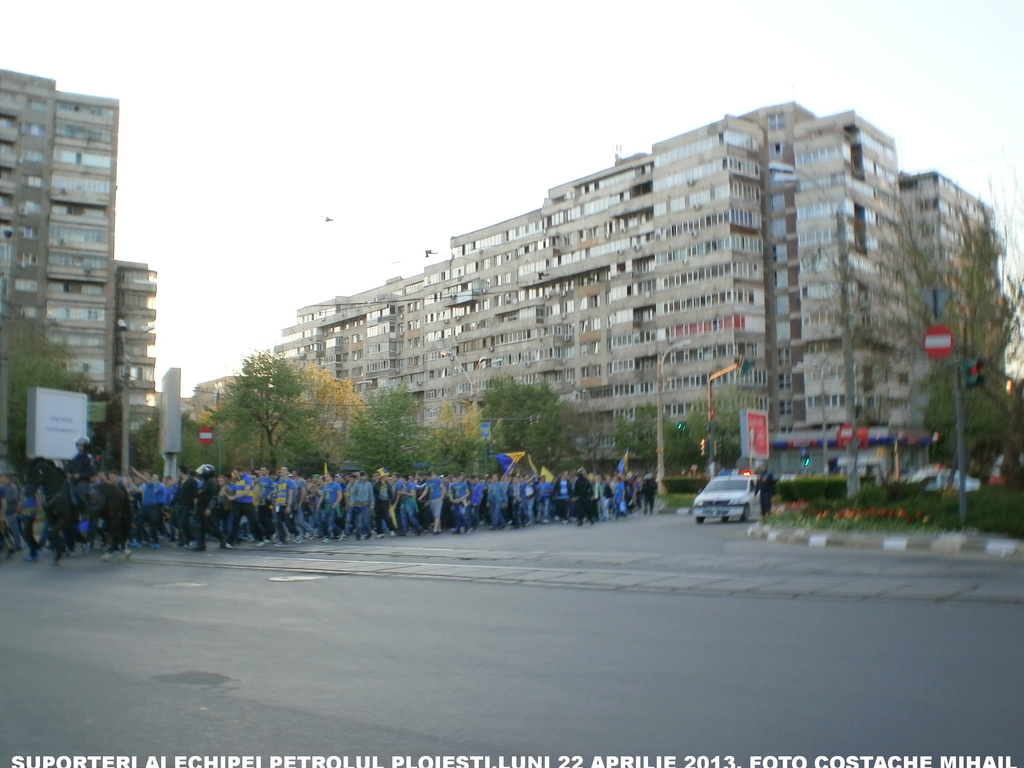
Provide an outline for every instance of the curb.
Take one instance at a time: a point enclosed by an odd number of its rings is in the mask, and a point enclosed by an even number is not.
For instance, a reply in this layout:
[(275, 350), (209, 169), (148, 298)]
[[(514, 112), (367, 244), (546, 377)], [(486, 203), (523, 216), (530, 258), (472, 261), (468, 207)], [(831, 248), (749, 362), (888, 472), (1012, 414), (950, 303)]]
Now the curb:
[(748, 528), (747, 537), (764, 539), (770, 543), (801, 544), (811, 547), (842, 547), (866, 549), (878, 549), (895, 552), (920, 551), (936, 554), (981, 554), (992, 557), (1007, 558), (1024, 561), (1024, 540), (955, 533), (937, 534), (913, 534), (905, 535), (864, 533), (803, 528), (778, 528), (758, 523)]

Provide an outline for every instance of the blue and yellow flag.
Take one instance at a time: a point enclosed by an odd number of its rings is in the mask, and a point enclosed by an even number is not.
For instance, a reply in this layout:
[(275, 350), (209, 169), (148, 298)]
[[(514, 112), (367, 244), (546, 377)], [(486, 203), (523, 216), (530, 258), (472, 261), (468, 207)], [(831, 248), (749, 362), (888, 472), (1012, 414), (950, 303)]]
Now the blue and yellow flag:
[(526, 455), (525, 452), (520, 451), (518, 452), (512, 452), (495, 454), (495, 457), (501, 465), (503, 469), (503, 476), (508, 476), (515, 467), (518, 462)]
[(627, 448), (623, 457), (620, 461), (617, 467), (617, 471), (622, 474), (625, 474), (629, 472), (629, 449)]

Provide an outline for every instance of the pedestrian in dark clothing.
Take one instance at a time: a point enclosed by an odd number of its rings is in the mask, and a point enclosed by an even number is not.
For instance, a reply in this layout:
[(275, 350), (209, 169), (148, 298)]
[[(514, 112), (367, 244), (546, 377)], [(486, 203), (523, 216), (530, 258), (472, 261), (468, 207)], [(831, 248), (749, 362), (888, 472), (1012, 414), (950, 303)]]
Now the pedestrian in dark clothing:
[(657, 482), (651, 474), (647, 474), (641, 487), (640, 492), (642, 507), (642, 512), (644, 515), (653, 514), (655, 499), (657, 495), (658, 487)]
[(582, 526), (585, 520), (589, 521), (592, 526), (595, 522), (596, 512), (595, 500), (593, 494), (593, 486), (584, 469), (580, 468), (573, 484), (572, 495), (572, 504), (575, 510), (578, 526)]
[(763, 466), (760, 470), (756, 484), (756, 489), (758, 493), (761, 513), (762, 518), (766, 517), (771, 513), (772, 505), (772, 497), (775, 491), (776, 483), (775, 476), (767, 466)]

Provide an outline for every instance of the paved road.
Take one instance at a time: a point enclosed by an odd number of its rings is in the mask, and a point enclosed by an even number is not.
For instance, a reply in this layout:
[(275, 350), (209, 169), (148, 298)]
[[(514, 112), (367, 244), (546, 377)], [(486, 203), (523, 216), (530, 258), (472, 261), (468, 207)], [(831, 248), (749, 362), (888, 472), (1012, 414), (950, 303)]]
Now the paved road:
[(137, 558), (148, 563), (279, 569), (301, 574), (397, 576), (555, 586), (713, 595), (743, 594), (760, 597), (818, 597), (1024, 603), (1024, 561), (1011, 561), (976, 553), (929, 556), (922, 552), (821, 552), (798, 546), (749, 540), (749, 526), (717, 523), (698, 526), (684, 516), (663, 515), (580, 528), (560, 525), (535, 526), (522, 531), (483, 532), (464, 536), (444, 535), (324, 544), (318, 541), (280, 548), (244, 546), (232, 552), (191, 553), (173, 549), (140, 552)]
[(59, 566), (4, 562), (0, 646), (6, 664), (0, 694), (0, 767), (14, 754), (241, 755), (545, 755), (559, 768), (557, 756), (610, 755), (735, 755), (747, 766), (749, 755), (911, 754), (937, 755), (982, 754), (1024, 756), (1020, 722), (1024, 668), (1021, 562), (970, 556), (812, 549), (749, 539), (743, 526), (696, 526), (688, 519), (669, 515), (584, 528), (549, 526), (516, 531), (218, 552), (142, 551), (126, 563), (76, 557)]

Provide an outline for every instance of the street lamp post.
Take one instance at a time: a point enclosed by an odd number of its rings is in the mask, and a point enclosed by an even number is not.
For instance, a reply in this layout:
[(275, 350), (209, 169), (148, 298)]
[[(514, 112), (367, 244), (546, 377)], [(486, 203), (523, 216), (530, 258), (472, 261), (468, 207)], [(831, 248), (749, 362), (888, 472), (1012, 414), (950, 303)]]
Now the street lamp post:
[(715, 409), (713, 403), (713, 394), (712, 385), (714, 381), (740, 368), (743, 363), (742, 359), (736, 359), (734, 363), (709, 375), (707, 385), (708, 429), (707, 449), (708, 461), (708, 473), (709, 479), (713, 477), (715, 473), (714, 428)]
[(13, 293), (13, 269), (14, 265), (13, 248), (13, 228), (4, 226), (3, 233), (6, 243), (6, 266), (4, 272), (3, 312), (0, 316), (0, 472), (9, 473), (12, 469), (10, 463), (9, 440), (10, 376), (11, 339), (12, 333), (11, 323), (13, 315), (11, 304)]
[(128, 478), (130, 467), (130, 406), (129, 385), (130, 373), (126, 334), (128, 327), (127, 321), (122, 318), (116, 322), (120, 335), (122, 350), (122, 404), (121, 447), (121, 466), (120, 473), (123, 478)]

